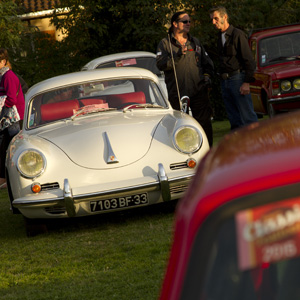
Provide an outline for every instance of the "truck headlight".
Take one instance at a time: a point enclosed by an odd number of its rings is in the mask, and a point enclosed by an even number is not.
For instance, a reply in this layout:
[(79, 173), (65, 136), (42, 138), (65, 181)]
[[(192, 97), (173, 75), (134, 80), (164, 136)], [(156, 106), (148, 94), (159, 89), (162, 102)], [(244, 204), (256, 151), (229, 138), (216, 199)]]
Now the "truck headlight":
[(294, 80), (293, 83), (294, 88), (298, 90), (300, 89), (300, 78), (298, 78)]
[(40, 176), (44, 171), (46, 167), (46, 160), (43, 154), (40, 152), (36, 150), (32, 149), (29, 149), (24, 151), (19, 155), (17, 163), (17, 168), (23, 177), (30, 178), (34, 178)]
[(185, 126), (178, 128), (175, 132), (173, 138), (173, 143), (176, 149), (183, 153), (190, 154), (197, 152), (200, 148), (202, 144), (203, 140), (201, 133), (193, 127), (191, 126)]
[(291, 90), (292, 84), (289, 80), (285, 80), (281, 82), (281, 90), (286, 92), (290, 90)]

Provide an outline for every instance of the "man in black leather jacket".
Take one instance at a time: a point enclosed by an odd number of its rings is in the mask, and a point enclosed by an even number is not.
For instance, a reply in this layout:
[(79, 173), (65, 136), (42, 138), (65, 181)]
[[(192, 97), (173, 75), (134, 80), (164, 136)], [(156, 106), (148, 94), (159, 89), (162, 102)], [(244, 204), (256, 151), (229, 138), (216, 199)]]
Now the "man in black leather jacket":
[(255, 81), (254, 76), (255, 64), (248, 42), (247, 38), (243, 31), (232, 26), (229, 23), (227, 11), (224, 7), (217, 7), (210, 10), (210, 15), (213, 25), (219, 30), (218, 45), (218, 49), (220, 65), (221, 85), (222, 95), (230, 124), (232, 130), (257, 121), (257, 116), (254, 110), (250, 90), (250, 83)]

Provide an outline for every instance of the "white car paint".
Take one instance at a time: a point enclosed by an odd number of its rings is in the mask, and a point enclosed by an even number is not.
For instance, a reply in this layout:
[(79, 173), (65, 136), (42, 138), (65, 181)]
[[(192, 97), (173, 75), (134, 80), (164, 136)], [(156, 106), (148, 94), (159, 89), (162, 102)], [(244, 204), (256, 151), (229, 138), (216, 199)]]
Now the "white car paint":
[[(108, 212), (107, 210), (93, 211), (96, 206), (106, 205), (112, 210), (120, 210), (142, 205), (149, 205), (182, 197), (197, 168), (187, 168), (187, 162), (192, 158), (198, 163), (209, 150), (208, 142), (203, 130), (196, 120), (184, 113), (173, 110), (164, 95), (159, 92), (159, 81), (156, 75), (147, 70), (139, 68), (111, 68), (66, 74), (43, 81), (30, 88), (26, 95), (26, 105), (23, 130), (15, 137), (8, 148), (6, 164), (8, 188), (11, 204), (14, 212), (20, 212), (27, 218), (61, 218), (91, 215)], [(114, 90), (118, 95), (122, 89), (129, 89), (145, 87), (146, 104), (137, 104), (125, 108), (119, 108), (107, 99), (109, 109), (84, 115), (64, 117), (56, 120), (42, 119), (42, 109), (47, 116), (58, 112), (50, 109), (60, 109), (70, 102), (82, 102), (85, 98), (94, 97), (111, 99)], [(174, 134), (179, 129), (190, 129), (200, 137), (199, 149), (189, 153), (180, 152), (174, 145)], [(37, 176), (22, 175), (19, 160), (27, 150), (31, 154), (36, 150), (44, 160), (45, 166)], [(77, 99), (68, 99), (64, 101), (44, 103), (52, 94), (56, 95), (64, 89), (76, 87)], [(26, 170), (32, 170), (39, 161), (35, 156), (22, 162)], [(139, 201), (133, 202), (132, 196), (143, 197), (147, 194), (148, 204)], [(195, 141), (193, 135), (185, 134), (183, 138), (183, 144)], [(32, 186), (41, 186), (41, 191), (36, 193), (32, 191)], [(151, 101), (155, 101), (155, 105), (151, 107)], [(113, 206), (118, 202), (118, 207)]]
[(99, 57), (92, 60), (83, 66), (81, 70), (83, 71), (101, 68), (103, 68), (109, 65), (111, 68), (112, 66), (119, 67), (137, 67), (137, 60), (142, 60), (140, 59), (148, 60), (147, 66), (144, 67), (149, 70), (158, 76), (160, 85), (166, 97), (168, 94), (163, 71), (160, 71), (156, 66), (156, 54), (151, 52), (143, 51), (131, 51), (127, 52), (116, 53)]

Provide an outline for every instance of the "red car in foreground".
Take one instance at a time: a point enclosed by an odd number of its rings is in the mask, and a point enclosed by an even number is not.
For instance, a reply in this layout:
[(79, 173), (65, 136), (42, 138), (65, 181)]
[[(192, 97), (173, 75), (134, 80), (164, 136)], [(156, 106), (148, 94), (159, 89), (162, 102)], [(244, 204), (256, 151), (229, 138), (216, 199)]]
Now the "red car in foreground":
[(265, 299), (269, 300), (300, 299), (300, 137), (300, 112), (293, 112), (268, 120), (261, 121), (226, 136), (218, 145), (209, 152), (198, 168), (196, 175), (183, 199), (179, 201), (176, 211), (174, 239), (160, 297), (161, 300), (182, 300), (197, 299), (206, 300)]

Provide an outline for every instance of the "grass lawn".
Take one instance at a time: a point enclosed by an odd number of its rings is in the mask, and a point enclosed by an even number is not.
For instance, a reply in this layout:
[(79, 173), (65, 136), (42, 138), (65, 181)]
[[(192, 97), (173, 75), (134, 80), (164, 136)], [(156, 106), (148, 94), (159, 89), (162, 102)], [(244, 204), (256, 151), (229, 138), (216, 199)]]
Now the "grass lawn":
[(0, 254), (1, 263), (0, 270), (0, 299), (32, 299), (106, 299), (157, 299), (165, 266), (172, 235), (172, 227), (175, 204), (174, 202), (149, 209), (139, 209), (117, 214), (54, 222), (50, 222), (48, 233), (28, 238), (25, 232), (23, 219), (21, 215), (10, 215), (6, 192), (1, 192), (1, 204), (0, 211), (1, 215), (0, 236), (1, 243)]
[[(78, 219), (72, 219), (50, 222), (47, 233), (28, 238), (25, 231), (24, 221), (22, 215), (12, 215), (9, 210), (7, 190), (0, 190), (0, 299), (10, 300), (25, 299), (36, 300), (49, 299), (85, 299), (110, 299), (143, 299), (157, 299), (165, 269), (171, 243), (174, 217), (175, 202), (140, 209), (136, 209), (125, 212)], [(214, 136), (214, 145), (230, 130), (228, 121), (218, 122), (213, 120)]]
[(220, 140), (221, 140), (223, 136), (230, 132), (230, 124), (228, 120), (221, 121), (217, 121), (213, 120), (212, 122), (213, 130), (213, 146), (216, 146)]

